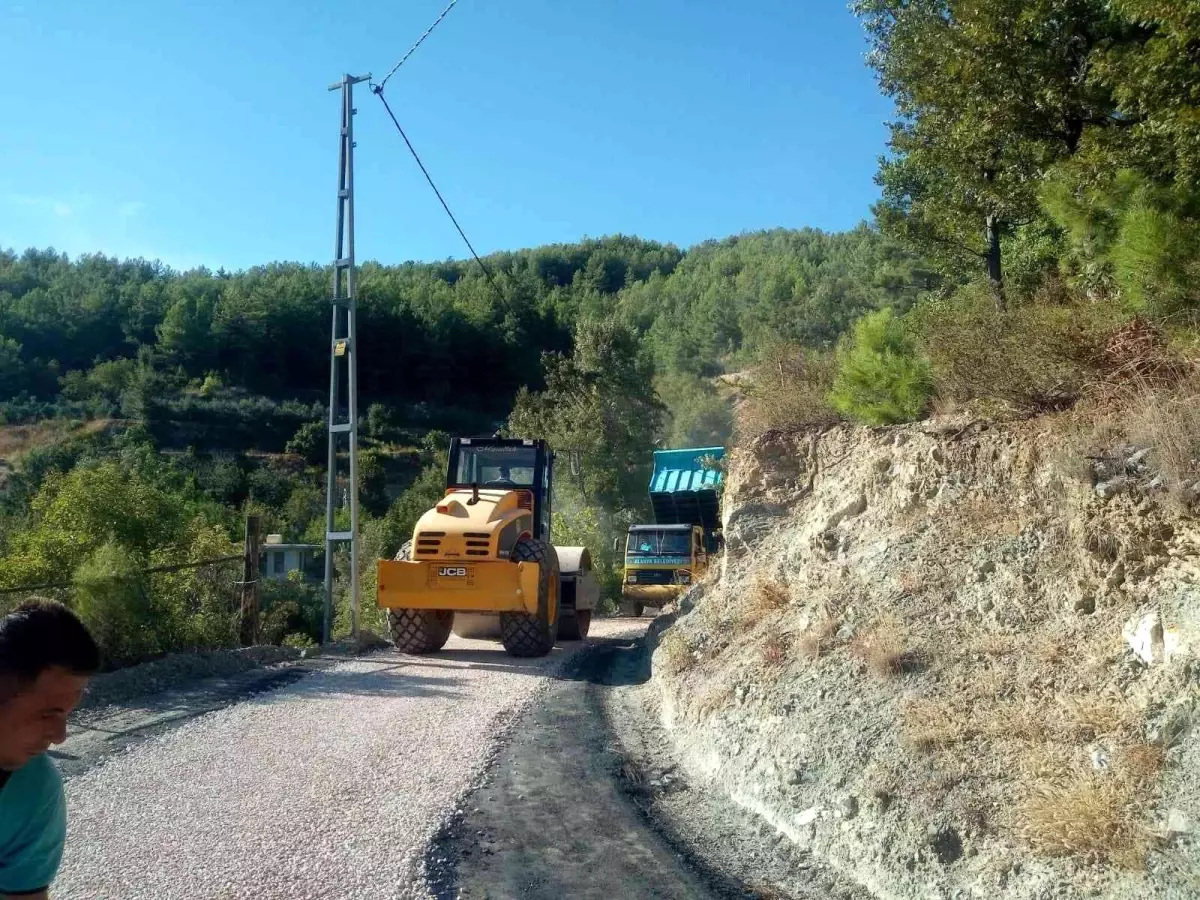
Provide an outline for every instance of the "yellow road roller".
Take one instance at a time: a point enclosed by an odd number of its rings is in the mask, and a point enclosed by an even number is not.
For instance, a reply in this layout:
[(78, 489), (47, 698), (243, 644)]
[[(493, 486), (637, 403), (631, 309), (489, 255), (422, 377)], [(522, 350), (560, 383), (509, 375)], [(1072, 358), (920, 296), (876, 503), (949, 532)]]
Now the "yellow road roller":
[(584, 640), (600, 595), (586, 547), (553, 547), (550, 542), (554, 457), (543, 439), (453, 438), (449, 449), (446, 488), (443, 498), (417, 521), (411, 541), (404, 544), (394, 559), (377, 562), (377, 604), (387, 610), (391, 640), (402, 653), (423, 654), (440, 651), (453, 631), (463, 637), (498, 637), (509, 655), (527, 657), (547, 655), (559, 640)]

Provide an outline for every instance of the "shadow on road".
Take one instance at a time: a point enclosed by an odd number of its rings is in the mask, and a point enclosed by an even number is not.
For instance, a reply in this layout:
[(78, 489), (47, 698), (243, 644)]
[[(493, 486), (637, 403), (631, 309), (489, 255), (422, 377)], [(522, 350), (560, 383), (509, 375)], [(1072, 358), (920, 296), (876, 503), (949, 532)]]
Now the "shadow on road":
[(305, 702), (332, 700), (348, 695), (376, 698), (443, 698), (454, 699), (464, 695), (455, 678), (424, 674), (421, 667), (396, 664), (365, 672), (341, 669), (329, 670), (299, 684), (294, 689), (277, 691), (259, 698), (258, 702), (266, 704), (285, 703), (301, 697)]
[[(621, 667), (617, 670), (606, 670), (588, 664), (595, 653), (611, 652), (636, 656), (640, 639), (632, 637), (591, 638), (581, 647), (577, 644), (559, 645), (549, 657), (525, 659), (511, 657), (497, 644), (495, 650), (470, 648), (448, 648), (427, 657), (399, 657), (411, 664), (405, 668), (406, 673), (427, 669), (455, 670), (463, 668), (515, 673), (548, 678), (558, 681), (575, 681), (610, 684), (641, 684), (648, 680), (650, 672), (648, 660), (635, 667)], [(562, 665), (554, 667), (555, 658), (566, 656), (569, 652), (575, 654)], [(633, 680), (611, 681), (613, 677)]]

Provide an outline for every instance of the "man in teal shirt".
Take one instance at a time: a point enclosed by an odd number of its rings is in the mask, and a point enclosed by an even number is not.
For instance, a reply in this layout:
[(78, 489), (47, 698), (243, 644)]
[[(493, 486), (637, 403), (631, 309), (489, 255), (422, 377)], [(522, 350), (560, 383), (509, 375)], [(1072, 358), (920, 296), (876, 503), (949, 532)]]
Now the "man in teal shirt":
[(65, 740), (67, 717), (77, 704), (89, 678), (99, 667), (99, 650), (84, 626), (65, 606), (47, 601), (24, 605), (0, 619), (0, 900), (17, 897), (44, 900), (60, 863), (66, 835), (66, 809), (61, 777), (46, 752), (51, 745)]

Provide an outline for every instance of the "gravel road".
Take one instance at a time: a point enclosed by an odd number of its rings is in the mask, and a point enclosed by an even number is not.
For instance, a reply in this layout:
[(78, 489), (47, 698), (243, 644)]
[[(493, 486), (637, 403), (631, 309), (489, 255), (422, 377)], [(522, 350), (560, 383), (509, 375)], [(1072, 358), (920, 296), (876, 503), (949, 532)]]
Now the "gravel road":
[[(563, 644), (546, 660), (514, 660), (493, 643), (452, 638), (443, 654), (414, 659), (387, 652), (315, 673), (291, 685), (204, 716), (144, 742), (67, 781), (70, 823), (66, 857), (53, 893), (56, 900), (170, 900), (174, 898), (254, 898), (260, 900), (318, 898), (426, 898), (424, 853), (428, 843), (485, 767), (499, 732), (545, 688), (581, 645)], [(596, 620), (592, 635), (602, 637), (641, 634), (646, 622)]]

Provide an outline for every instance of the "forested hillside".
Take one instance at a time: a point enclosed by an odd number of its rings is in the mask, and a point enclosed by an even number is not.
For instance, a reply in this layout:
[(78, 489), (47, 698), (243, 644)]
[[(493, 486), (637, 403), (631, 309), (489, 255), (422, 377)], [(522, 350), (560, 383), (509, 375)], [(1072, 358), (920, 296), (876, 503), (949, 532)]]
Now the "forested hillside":
[[(859, 314), (887, 305), (907, 308), (932, 277), (872, 229), (865, 226), (847, 234), (777, 230), (709, 242), (689, 250), (621, 236), (489, 256), (486, 273), (473, 262), (363, 264), (359, 278), (361, 481), (370, 554), (392, 554), (440, 488), (439, 452), (448, 433), (492, 433), (516, 410), (513, 427), (538, 430), (580, 461), (576, 475), (560, 481), (560, 534), (588, 541), (608, 565), (614, 533), (643, 510), (645, 476), (654, 442), (707, 444), (728, 441), (733, 425), (729, 402), (713, 384), (712, 375), (748, 364), (766, 345), (795, 339), (826, 350)], [(324, 418), (327, 394), (330, 269), (280, 262), (242, 272), (173, 271), (157, 263), (30, 251), (0, 254), (0, 474), (0, 586), (30, 585), (141, 570), (149, 563), (190, 553), (198, 540), (234, 540), (245, 512), (258, 512), (270, 531), (319, 543), (323, 525)], [(161, 587), (135, 580), (158, 621), (178, 621), (170, 633), (121, 652), (129, 656), (188, 643), (190, 614), (162, 609)], [(298, 588), (276, 633), (314, 634), (313, 595)], [(154, 526), (133, 508), (119, 529), (107, 524), (113, 489), (122, 481), (153, 510)], [(198, 595), (184, 607), (212, 605)]]
[[(862, 312), (887, 304), (905, 306), (931, 281), (905, 255), (866, 226), (847, 234), (779, 230), (709, 242), (684, 253), (671, 246), (621, 237), (494, 255), (487, 260), (492, 281), (473, 263), (363, 265), (359, 276), (362, 396), (421, 414), (429, 408), (469, 410), (504, 417), (518, 388), (541, 383), (540, 352), (569, 351), (573, 325), (581, 318), (616, 317), (644, 336), (660, 373), (716, 374), (729, 361), (743, 361), (772, 339), (792, 338), (815, 345), (830, 344)], [(159, 401), (209, 378), (208, 394), (223, 386), (278, 399), (322, 399), (327, 371), (329, 270), (318, 266), (271, 264), (244, 272), (172, 271), (158, 263), (91, 256), (72, 261), (50, 251), (0, 252), (0, 412), (10, 423), (58, 413), (77, 416), (144, 415), (146, 397)]]
[(829, 346), (863, 313), (886, 306), (907, 309), (921, 292), (936, 285), (936, 276), (915, 263), (914, 258), (864, 224), (853, 232), (838, 234), (783, 229), (709, 242), (689, 250), (672, 273), (654, 273), (620, 293), (620, 317), (644, 334), (661, 370), (706, 375), (718, 374), (726, 363), (750, 363), (766, 347), (784, 341), (816, 347)]

